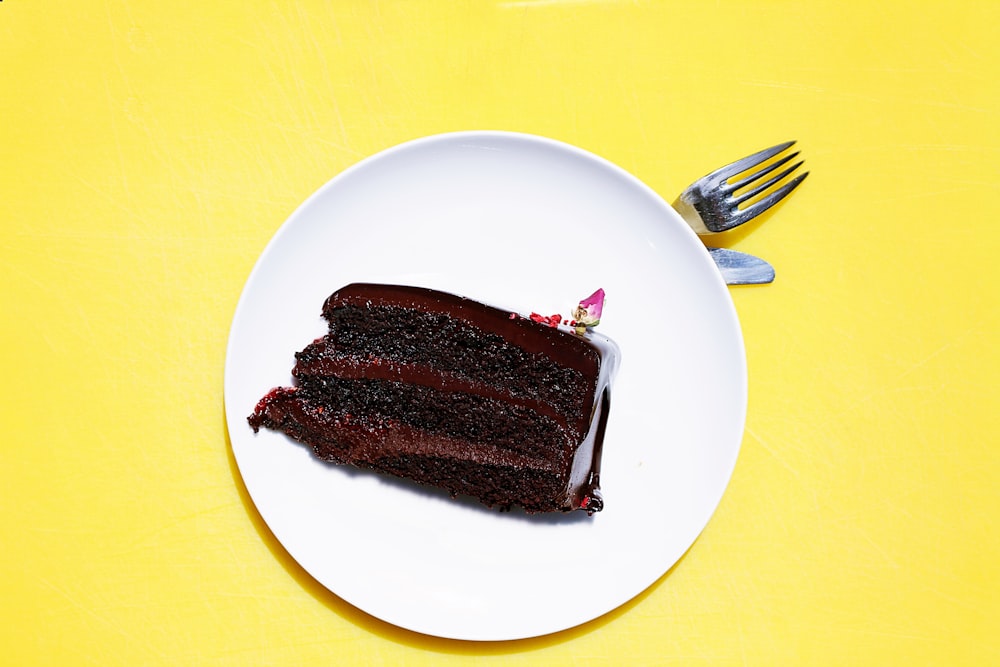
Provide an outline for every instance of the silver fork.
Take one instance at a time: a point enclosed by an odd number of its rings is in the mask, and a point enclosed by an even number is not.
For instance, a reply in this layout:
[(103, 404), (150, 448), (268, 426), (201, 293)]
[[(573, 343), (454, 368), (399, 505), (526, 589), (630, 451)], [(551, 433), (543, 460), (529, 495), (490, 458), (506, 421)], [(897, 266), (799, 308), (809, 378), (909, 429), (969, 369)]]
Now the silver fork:
[(727, 231), (745, 223), (772, 207), (795, 189), (807, 176), (809, 172), (804, 172), (776, 187), (780, 183), (803, 164), (801, 160), (772, 176), (771, 175), (796, 157), (798, 152), (788, 154), (769, 164), (764, 163), (789, 149), (795, 142), (789, 141), (758, 152), (727, 165), (699, 179), (686, 188), (673, 204), (674, 208), (698, 234), (711, 234)]

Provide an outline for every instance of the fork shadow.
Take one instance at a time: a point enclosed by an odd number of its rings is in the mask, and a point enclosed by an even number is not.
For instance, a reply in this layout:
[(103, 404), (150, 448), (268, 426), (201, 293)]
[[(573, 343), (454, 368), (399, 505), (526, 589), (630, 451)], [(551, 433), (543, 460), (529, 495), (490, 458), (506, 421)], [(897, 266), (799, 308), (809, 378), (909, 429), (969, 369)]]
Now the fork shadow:
[(626, 614), (651, 595), (679, 566), (687, 556), (687, 552), (666, 572), (658, 580), (627, 602), (597, 618), (575, 627), (538, 637), (500, 641), (478, 641), (449, 639), (427, 635), (390, 624), (355, 607), (332, 592), (307, 572), (291, 555), (273, 534), (253, 503), (239, 471), (223, 414), (225, 439), (229, 468), (241, 502), (254, 528), (275, 559), (294, 580), (315, 599), (343, 619), (381, 638), (403, 645), (423, 650), (456, 655), (502, 655), (528, 652), (558, 645), (602, 628)]

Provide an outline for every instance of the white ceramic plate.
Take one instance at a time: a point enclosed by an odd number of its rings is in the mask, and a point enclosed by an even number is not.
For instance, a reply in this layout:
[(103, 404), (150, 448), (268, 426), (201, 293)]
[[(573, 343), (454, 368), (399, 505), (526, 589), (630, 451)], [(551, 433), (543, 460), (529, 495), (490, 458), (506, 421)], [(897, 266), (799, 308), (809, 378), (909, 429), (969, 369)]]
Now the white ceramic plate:
[[(742, 437), (746, 408), (746, 364), (741, 331), (728, 291), (702, 244), (675, 212), (649, 188), (617, 166), (582, 150), (541, 137), (499, 132), (466, 132), (428, 137), (384, 151), (339, 174), (304, 203), (277, 232), (250, 275), (233, 319), (225, 370), (226, 413), (234, 455), (249, 494), (275, 537), (312, 576), (342, 599), (387, 622), (429, 635), (470, 640), (504, 640), (543, 635), (584, 623), (618, 607), (655, 582), (688, 550), (715, 510), (734, 467)], [(392, 282), (442, 289), (524, 313), (568, 313), (577, 301), (602, 286), (608, 295), (600, 330), (618, 341), (624, 357), (613, 392), (602, 467), (603, 513), (535, 516), (498, 512), (393, 479), (314, 461), (307, 448), (271, 431), (254, 435), (245, 420), (260, 397), (274, 386), (290, 384), (293, 353), (326, 331), (319, 312), (324, 299), (337, 288), (354, 281)]]

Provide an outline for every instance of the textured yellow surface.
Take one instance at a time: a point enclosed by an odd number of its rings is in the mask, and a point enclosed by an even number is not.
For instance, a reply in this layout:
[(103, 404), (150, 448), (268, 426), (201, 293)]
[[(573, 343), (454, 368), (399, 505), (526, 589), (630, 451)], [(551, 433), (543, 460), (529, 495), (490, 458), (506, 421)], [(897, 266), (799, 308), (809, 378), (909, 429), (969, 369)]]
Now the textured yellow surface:
[[(1000, 252), (1000, 4), (993, 2), (622, 2), (535, 0), (500, 2), (153, 2), (3, 0), (0, 4), (0, 423), (0, 643), (5, 664), (135, 665), (402, 664), (984, 665), (1000, 663), (1000, 540), (997, 257)], [(250, 504), (234, 467), (223, 417), (222, 376), (228, 327), (243, 284), (262, 247), (293, 209), (326, 180), (368, 154), (421, 135), (460, 129), (504, 129), (542, 134), (583, 147), (618, 163), (670, 199), (692, 179), (736, 157), (788, 138), (798, 139), (812, 176), (780, 210), (717, 242), (768, 258), (777, 268), (777, 282), (763, 288), (730, 288), (745, 332), (751, 400), (743, 446), (730, 488), (706, 530), (678, 566), (639, 598), (593, 623), (552, 636), (503, 644), (455, 643), (404, 632), (356, 611), (310, 580), (272, 538)]]

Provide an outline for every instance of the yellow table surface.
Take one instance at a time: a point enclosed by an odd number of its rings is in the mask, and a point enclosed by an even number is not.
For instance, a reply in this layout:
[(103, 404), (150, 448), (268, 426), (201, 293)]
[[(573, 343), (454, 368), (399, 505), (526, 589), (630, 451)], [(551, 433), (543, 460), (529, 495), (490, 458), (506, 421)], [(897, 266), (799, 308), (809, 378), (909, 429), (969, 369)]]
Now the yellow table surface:
[[(0, 644), (3, 664), (142, 665), (415, 664), (1000, 665), (998, 254), (1000, 250), (1000, 2), (674, 2), (559, 0), (480, 2), (156, 2), (3, 0), (0, 4), (0, 415)], [(812, 175), (794, 196), (761, 221), (714, 242), (770, 259), (779, 277), (768, 287), (730, 288), (746, 340), (750, 397), (745, 435), (733, 479), (713, 519), (682, 561), (636, 600), (581, 627), (541, 638), (494, 644), (455, 642), (406, 632), (359, 612), (309, 578), (271, 536), (248, 499), (232, 458), (223, 411), (222, 378), (229, 325), (244, 282), (263, 247), (294, 208), (325, 181), (365, 156), (415, 137), (468, 128), (536, 133), (578, 145), (620, 164), (670, 201), (689, 182), (725, 162), (785, 139), (797, 139)]]

